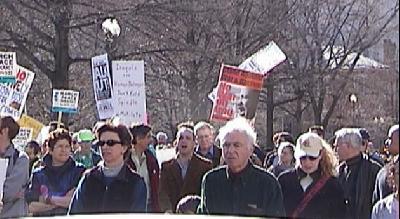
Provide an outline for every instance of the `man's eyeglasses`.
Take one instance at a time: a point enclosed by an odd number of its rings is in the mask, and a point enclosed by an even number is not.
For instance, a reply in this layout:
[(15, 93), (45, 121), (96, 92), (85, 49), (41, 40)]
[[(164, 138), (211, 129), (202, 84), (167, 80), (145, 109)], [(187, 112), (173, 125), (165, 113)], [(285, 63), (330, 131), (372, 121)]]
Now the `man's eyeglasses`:
[(112, 140), (100, 141), (102, 140), (98, 141), (97, 141), (96, 145), (99, 147), (101, 147), (105, 145), (106, 144), (111, 147), (112, 147), (117, 144), (122, 144), (122, 142), (120, 141)]
[(299, 160), (303, 161), (307, 159), (309, 159), (310, 161), (314, 161), (319, 158), (317, 157), (319, 156), (313, 157), (315, 156), (303, 156), (299, 158), (301, 159)]

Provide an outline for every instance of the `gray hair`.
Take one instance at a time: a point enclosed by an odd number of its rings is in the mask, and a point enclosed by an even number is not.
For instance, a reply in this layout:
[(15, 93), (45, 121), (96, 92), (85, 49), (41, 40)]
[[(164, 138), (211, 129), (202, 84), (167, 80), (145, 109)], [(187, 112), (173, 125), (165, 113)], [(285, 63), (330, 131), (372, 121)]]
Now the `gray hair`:
[(210, 124), (206, 122), (202, 121), (198, 122), (194, 127), (194, 134), (197, 135), (197, 132), (202, 129), (206, 128), (210, 129), (213, 134), (214, 132), (214, 127)]
[(224, 144), (225, 138), (227, 135), (233, 132), (239, 132), (245, 134), (251, 147), (255, 144), (257, 135), (253, 128), (252, 127), (245, 118), (241, 117), (238, 117), (228, 122), (224, 126), (220, 128), (218, 137), (220, 140), (222, 145)]
[(343, 128), (335, 132), (336, 142), (340, 141), (348, 144), (352, 147), (356, 149), (361, 149), (362, 145), (362, 138), (360, 132), (358, 128)]

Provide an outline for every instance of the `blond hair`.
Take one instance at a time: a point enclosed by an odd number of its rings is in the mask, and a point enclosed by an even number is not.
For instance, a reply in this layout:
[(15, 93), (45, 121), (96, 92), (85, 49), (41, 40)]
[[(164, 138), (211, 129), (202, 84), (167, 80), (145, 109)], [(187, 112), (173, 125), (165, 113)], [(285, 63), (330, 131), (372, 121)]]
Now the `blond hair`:
[(321, 159), (319, 163), (319, 166), (322, 176), (337, 176), (337, 173), (336, 168), (338, 164), (338, 161), (333, 151), (331, 146), (323, 140), (323, 147), (321, 151)]

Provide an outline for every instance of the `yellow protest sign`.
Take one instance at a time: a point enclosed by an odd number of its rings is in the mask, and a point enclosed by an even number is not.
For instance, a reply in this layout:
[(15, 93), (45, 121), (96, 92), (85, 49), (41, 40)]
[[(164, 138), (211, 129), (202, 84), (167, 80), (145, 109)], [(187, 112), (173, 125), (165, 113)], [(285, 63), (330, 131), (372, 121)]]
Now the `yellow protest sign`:
[(42, 123), (31, 117), (25, 114), (23, 114), (19, 120), (18, 123), (20, 126), (21, 127), (32, 128), (33, 132), (32, 133), (32, 138), (35, 139), (36, 139), (40, 131), (44, 126)]

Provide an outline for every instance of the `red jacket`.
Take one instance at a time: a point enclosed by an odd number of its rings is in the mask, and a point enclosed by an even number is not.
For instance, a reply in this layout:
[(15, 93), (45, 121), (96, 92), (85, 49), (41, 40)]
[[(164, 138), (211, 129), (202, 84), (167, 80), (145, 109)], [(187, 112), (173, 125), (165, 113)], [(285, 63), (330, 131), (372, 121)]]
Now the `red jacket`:
[[(150, 191), (150, 198), (151, 204), (149, 207), (148, 212), (152, 212), (154, 213), (161, 212), (159, 204), (159, 175), (160, 171), (157, 159), (156, 158), (149, 150), (145, 150), (147, 151), (144, 151), (146, 158), (146, 163), (149, 175), (151, 193)], [(129, 167), (135, 171), (137, 171), (137, 169), (134, 163), (131, 158), (131, 154), (129, 153), (126, 157), (126, 163)]]

